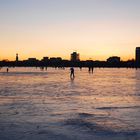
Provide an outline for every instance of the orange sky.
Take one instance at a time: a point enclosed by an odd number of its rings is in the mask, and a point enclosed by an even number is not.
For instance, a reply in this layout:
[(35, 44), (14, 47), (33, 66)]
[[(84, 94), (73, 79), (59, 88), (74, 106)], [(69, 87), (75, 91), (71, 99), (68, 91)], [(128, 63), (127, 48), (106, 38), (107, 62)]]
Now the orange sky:
[(70, 59), (70, 55), (73, 51), (77, 51), (80, 55), (81, 60), (89, 59), (98, 60), (105, 60), (111, 56), (120, 56), (124, 60), (135, 58), (135, 49), (140, 43), (140, 21), (139, 14), (140, 16), (140, 11), (138, 7), (139, 2), (136, 0), (132, 1), (118, 0), (112, 0), (112, 2), (100, 0), (86, 0), (88, 1), (80, 0), (68, 0), (67, 2), (63, 0), (55, 0), (49, 1), (39, 0), (41, 1), (23, 0), (19, 1), (15, 0), (15, 3), (13, 3), (8, 0), (7, 2), (0, 2), (0, 17), (1, 21), (0, 26), (0, 60), (4, 59), (15, 60), (16, 53), (19, 53), (20, 60), (26, 59), (30, 57), (35, 57), (41, 60), (43, 56), (54, 57), (61, 57), (64, 59)]

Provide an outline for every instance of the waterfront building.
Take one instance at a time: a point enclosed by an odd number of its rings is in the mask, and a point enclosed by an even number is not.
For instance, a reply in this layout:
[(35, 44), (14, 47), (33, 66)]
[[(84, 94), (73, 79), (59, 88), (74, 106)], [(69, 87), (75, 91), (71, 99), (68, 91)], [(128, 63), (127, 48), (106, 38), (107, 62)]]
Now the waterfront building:
[(16, 62), (18, 62), (19, 61), (18, 54), (17, 52), (16, 57)]
[(44, 58), (40, 61), (44, 61), (45, 62), (49, 60), (49, 57), (42, 57)]
[(136, 52), (135, 56), (136, 66), (140, 67), (140, 47), (136, 47)]
[(116, 56), (111, 56), (113, 57), (109, 57), (107, 60), (108, 63), (120, 63), (120, 57)]
[(80, 61), (80, 57), (79, 53), (75, 52), (74, 51), (71, 55), (71, 61)]

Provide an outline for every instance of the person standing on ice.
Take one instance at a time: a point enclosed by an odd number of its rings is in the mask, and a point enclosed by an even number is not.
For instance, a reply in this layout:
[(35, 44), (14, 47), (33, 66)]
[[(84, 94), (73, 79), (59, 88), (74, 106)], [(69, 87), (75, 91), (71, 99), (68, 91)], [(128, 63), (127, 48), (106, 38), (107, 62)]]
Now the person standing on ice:
[(70, 69), (70, 78), (74, 78), (75, 77), (74, 72), (74, 68), (72, 66)]
[(9, 72), (9, 68), (6, 69), (7, 73)]

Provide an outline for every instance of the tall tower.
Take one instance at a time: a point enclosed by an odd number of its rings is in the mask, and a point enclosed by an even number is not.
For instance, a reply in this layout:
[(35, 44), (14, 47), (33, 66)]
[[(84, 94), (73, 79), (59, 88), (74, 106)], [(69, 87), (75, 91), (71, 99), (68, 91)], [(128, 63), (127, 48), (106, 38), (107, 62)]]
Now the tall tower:
[(18, 52), (16, 55), (16, 62), (18, 62)]
[(135, 56), (136, 66), (139, 67), (140, 67), (140, 47), (136, 47), (136, 52)]

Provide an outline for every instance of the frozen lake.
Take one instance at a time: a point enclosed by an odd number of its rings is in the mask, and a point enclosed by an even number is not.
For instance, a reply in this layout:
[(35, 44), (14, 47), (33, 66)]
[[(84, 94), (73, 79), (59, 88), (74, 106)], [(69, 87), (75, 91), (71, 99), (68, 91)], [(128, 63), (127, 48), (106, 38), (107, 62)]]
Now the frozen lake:
[(75, 69), (75, 79), (71, 80), (69, 76), (69, 68), (64, 69), (66, 70), (49, 68), (47, 70), (42, 71), (38, 68), (10, 68), (9, 73), (6, 73), (6, 68), (0, 69), (0, 140), (94, 140), (140, 140), (140, 70), (132, 69), (101, 69), (95, 68), (93, 74), (88, 74), (88, 69), (82, 69), (82, 71)]

